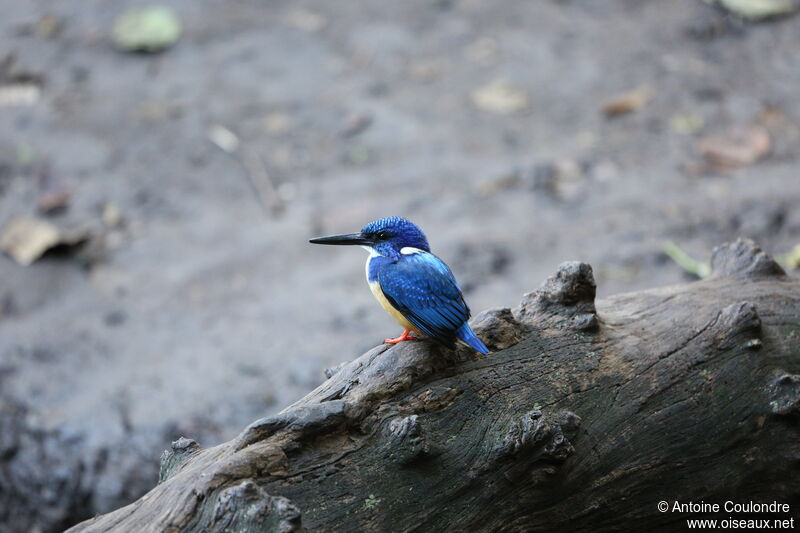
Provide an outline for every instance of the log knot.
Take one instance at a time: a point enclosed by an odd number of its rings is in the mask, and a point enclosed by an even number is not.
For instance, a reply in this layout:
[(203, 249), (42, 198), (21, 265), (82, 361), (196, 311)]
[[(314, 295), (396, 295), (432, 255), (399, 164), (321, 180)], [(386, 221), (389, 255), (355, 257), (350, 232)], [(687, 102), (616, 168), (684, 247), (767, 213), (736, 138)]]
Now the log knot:
[(339, 426), (347, 419), (348, 402), (341, 400), (324, 402), (297, 407), (256, 421), (249, 425), (237, 438), (235, 450), (240, 450), (256, 442), (264, 440), (284, 429), (297, 433), (299, 437), (309, 437)]
[(747, 349), (760, 349), (761, 343), (758, 337), (761, 331), (761, 321), (756, 308), (752, 303), (744, 301), (727, 306), (721, 312), (715, 326), (715, 333), (714, 337), (716, 345), (721, 349), (730, 349), (738, 344), (741, 336), (746, 336), (750, 337), (744, 344)]
[(335, 366), (324, 369), (324, 374), (326, 379), (330, 379), (346, 366), (349, 362), (343, 362)]
[(214, 479), (222, 483), (232, 479), (242, 479), (251, 477), (264, 478), (268, 476), (282, 477), (288, 475), (289, 462), (284, 448), (271, 441), (260, 441), (235, 452), (216, 462), (207, 471)]
[(177, 472), (181, 465), (185, 463), (189, 458), (199, 451), (201, 447), (195, 440), (182, 437), (171, 443), (171, 449), (163, 452), (161, 457), (158, 483), (161, 483), (168, 479)]
[(565, 262), (560, 265), (557, 272), (545, 281), (541, 287), (534, 292), (526, 294), (514, 314), (519, 321), (525, 324), (566, 329), (590, 331), (598, 327), (595, 304), (596, 285), (591, 266), (580, 262)]
[(215, 504), (213, 515), (213, 523), (209, 530), (218, 533), (233, 531), (249, 533), (250, 532), (299, 533), (303, 532), (300, 511), (291, 501), (284, 497), (270, 495), (252, 480), (248, 479), (236, 485), (220, 491)]
[(512, 346), (524, 339), (528, 328), (524, 325), (518, 322), (509, 308), (492, 308), (478, 314), (473, 320), (471, 325), (473, 329), (490, 350), (495, 351), (503, 350)]
[(751, 239), (740, 238), (731, 243), (726, 243), (714, 248), (711, 261), (712, 269), (712, 277), (734, 277), (750, 279), (773, 276), (785, 276), (785, 272), (775, 260), (765, 252)]
[(388, 447), (385, 455), (391, 461), (399, 465), (407, 465), (432, 454), (432, 448), (423, 433), (422, 425), (417, 414), (393, 419), (388, 425), (385, 432), (388, 439)]
[(504, 459), (524, 454), (534, 457), (538, 460), (553, 460), (557, 462), (563, 461), (574, 452), (574, 448), (570, 441), (576, 433), (581, 421), (580, 417), (569, 411), (563, 411), (551, 416), (546, 415), (539, 409), (528, 412), (511, 424), (503, 439), (502, 443), (494, 450), (495, 459)]
[(771, 384), (771, 394), (770, 409), (774, 415), (800, 417), (800, 375), (783, 374), (776, 379)]

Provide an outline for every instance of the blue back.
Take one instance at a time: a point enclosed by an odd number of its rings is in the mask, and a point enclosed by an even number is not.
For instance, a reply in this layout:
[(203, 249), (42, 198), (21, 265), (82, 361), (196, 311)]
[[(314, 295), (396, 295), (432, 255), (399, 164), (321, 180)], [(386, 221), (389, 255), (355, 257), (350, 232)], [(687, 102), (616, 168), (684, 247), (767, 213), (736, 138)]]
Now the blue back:
[(450, 270), (445, 263), (432, 254), (424, 252), (407, 255), (401, 254), (396, 260), (375, 258), (370, 263), (376, 263), (376, 276), (382, 290), (389, 302), (423, 333), (437, 340), (450, 344), (456, 339), (456, 331), (469, 319), (470, 311)]

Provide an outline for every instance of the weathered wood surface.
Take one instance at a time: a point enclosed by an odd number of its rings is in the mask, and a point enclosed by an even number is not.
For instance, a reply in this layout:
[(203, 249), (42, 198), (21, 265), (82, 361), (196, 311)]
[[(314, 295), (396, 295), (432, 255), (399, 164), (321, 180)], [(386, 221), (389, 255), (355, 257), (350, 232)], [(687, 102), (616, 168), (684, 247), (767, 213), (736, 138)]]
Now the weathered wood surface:
[(728, 498), (800, 504), (800, 281), (789, 276), (751, 241), (742, 240), (715, 249), (712, 277), (701, 282), (618, 296), (594, 304), (595, 286), (589, 265), (567, 262), (538, 290), (526, 296), (516, 309), (493, 309), (475, 317), (474, 328), (495, 353), (480, 359), (466, 349), (451, 353), (425, 341), (378, 347), (335, 370), (324, 384), (278, 414), (255, 422), (230, 442), (206, 450), (185, 438), (163, 457), (161, 483), (134, 504), (77, 525), (72, 531), (379, 531), (533, 531), (672, 530), (684, 517), (656, 510), (659, 500), (723, 501)]

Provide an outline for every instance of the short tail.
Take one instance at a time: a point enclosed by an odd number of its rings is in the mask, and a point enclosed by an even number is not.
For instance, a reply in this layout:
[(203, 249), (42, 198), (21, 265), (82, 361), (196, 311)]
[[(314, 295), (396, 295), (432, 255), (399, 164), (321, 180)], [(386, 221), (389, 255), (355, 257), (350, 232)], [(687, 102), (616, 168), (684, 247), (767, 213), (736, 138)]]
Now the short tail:
[(474, 333), (466, 321), (456, 332), (456, 336), (461, 340), (482, 354), (488, 354), (489, 350), (479, 338)]

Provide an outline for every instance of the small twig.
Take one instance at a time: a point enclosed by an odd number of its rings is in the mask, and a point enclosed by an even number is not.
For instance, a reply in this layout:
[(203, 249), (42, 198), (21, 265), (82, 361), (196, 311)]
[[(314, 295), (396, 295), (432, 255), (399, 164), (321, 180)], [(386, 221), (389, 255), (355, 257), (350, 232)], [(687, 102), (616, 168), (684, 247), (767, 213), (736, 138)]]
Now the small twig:
[(279, 196), (274, 183), (267, 169), (263, 159), (256, 149), (250, 148), (242, 148), (242, 165), (245, 170), (246, 177), (257, 195), (262, 206), (268, 213), (275, 215), (283, 210), (284, 205)]
[(226, 153), (237, 160), (243, 168), (245, 177), (266, 215), (276, 215), (283, 209), (284, 205), (268, 172), (265, 164), (261, 156), (255, 149), (243, 147), (238, 137), (229, 129), (219, 124), (211, 128), (208, 134), (209, 140)]

